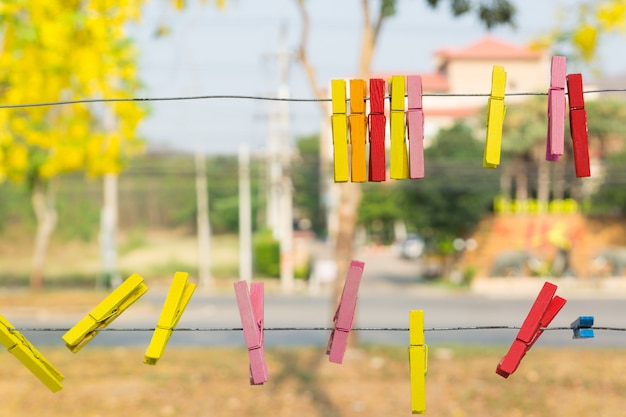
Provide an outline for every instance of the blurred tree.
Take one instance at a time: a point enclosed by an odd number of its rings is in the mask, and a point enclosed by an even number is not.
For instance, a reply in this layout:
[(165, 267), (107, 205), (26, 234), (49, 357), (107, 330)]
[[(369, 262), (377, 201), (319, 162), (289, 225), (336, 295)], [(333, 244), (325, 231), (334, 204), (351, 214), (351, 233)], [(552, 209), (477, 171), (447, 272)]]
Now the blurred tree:
[(397, 182), (403, 194), (403, 204), (401, 210), (406, 223), (421, 235), (435, 248), (449, 248), (454, 238), (467, 236), (483, 216), (490, 211), (496, 192), (499, 173), (486, 171), (479, 162), (483, 159), (484, 144), (475, 138), (470, 127), (462, 123), (458, 123), (449, 128), (440, 131), (431, 145), (425, 151), (425, 169), (428, 180), (418, 181), (401, 181)]
[(325, 233), (325, 219), (320, 196), (320, 142), (319, 135), (312, 135), (297, 139), (296, 145), (298, 151), (297, 162), (292, 165), (292, 178), (294, 189), (294, 203), (300, 220), (307, 219), (311, 222), (311, 229), (319, 236)]
[[(353, 256), (353, 246), (357, 216), (357, 211), (361, 197), (361, 187), (355, 183), (347, 183), (340, 186), (338, 209), (338, 229), (335, 237), (336, 245), (337, 277), (334, 288), (335, 298), (338, 298), (346, 276), (350, 260)], [(386, 21), (397, 13), (398, 0), (381, 0), (374, 2), (367, 0), (362, 0), (360, 4), (361, 13), (363, 17), (363, 30), (361, 36), (360, 56), (357, 75), (362, 78), (368, 78), (375, 50), (379, 40), (382, 28)], [(453, 16), (459, 16), (469, 13), (476, 13), (479, 19), (488, 29), (501, 24), (512, 24), (516, 11), (511, 0), (448, 0)], [(305, 0), (294, 0), (300, 13), (302, 23), (300, 43), (297, 54), (300, 62), (304, 69), (312, 91), (317, 98), (322, 99), (328, 98), (325, 86), (320, 85), (317, 79), (315, 68), (308, 55), (308, 43), (310, 27), (310, 18)], [(323, 116), (328, 119), (330, 109), (325, 102), (320, 101), (320, 106)], [(425, 0), (429, 6), (434, 7), (446, 2), (445, 0)], [(321, 180), (326, 182), (326, 177)], [(327, 161), (321, 161), (323, 165)]]
[[(50, 102), (81, 99), (88, 97), (131, 97), (139, 86), (135, 65), (136, 52), (123, 27), (129, 21), (138, 18), (143, 0), (127, 0), (121, 1), (95, 0), (88, 2), (61, 0), (23, 0), (3, 3), (0, 12), (0, 25), (3, 35), (3, 48), (0, 57), (0, 99), (7, 104)], [(54, 196), (54, 178), (65, 172), (84, 170), (90, 175), (116, 174), (122, 168), (125, 158), (141, 149), (141, 143), (135, 135), (135, 127), (145, 112), (135, 102), (99, 104), (86, 103), (63, 106), (40, 106), (3, 109), (0, 113), (0, 180), (24, 181), (30, 188), (37, 226), (31, 278), (31, 288), (37, 290), (42, 287), (45, 256), (49, 238), (55, 227), (57, 217)]]
[(547, 33), (537, 38), (534, 43), (537, 48), (544, 48), (553, 47), (557, 53), (568, 55), (572, 59), (592, 64), (597, 53), (598, 45), (606, 35), (617, 32), (624, 32), (626, 28), (626, 0), (583, 0), (574, 5), (570, 3), (563, 5), (558, 17), (555, 21), (558, 25)]

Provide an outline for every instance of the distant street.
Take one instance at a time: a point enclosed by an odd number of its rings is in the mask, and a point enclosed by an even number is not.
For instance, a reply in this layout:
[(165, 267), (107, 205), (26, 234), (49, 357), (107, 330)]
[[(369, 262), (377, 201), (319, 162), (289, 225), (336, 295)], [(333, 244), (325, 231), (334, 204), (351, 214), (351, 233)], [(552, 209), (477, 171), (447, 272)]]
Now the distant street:
[[(425, 327), (443, 327), (497, 325), (520, 325), (529, 310), (533, 296), (512, 297), (483, 297), (464, 292), (452, 293), (421, 283), (418, 277), (419, 267), (417, 263), (395, 259), (391, 253), (368, 254), (357, 309), (356, 327), (408, 328), (408, 312), (412, 309), (425, 309)], [(329, 325), (334, 307), (326, 290), (317, 295), (302, 293), (297, 295), (267, 294), (265, 300), (265, 327), (324, 327)], [(198, 291), (192, 299), (179, 324), (179, 328), (232, 328), (241, 326), (234, 294), (219, 295)], [(626, 299), (592, 296), (570, 298), (551, 326), (567, 326), (580, 315), (594, 315), (598, 326), (626, 326)], [(509, 345), (515, 336), (516, 330), (463, 330), (459, 331), (429, 331), (426, 335), (427, 343), (482, 344)], [(148, 293), (109, 327), (113, 328), (154, 328), (165, 296), (165, 288)], [(626, 347), (626, 332), (596, 331), (596, 338), (589, 340), (572, 340), (572, 331), (545, 331), (537, 346), (612, 347)], [(170, 341), (171, 345), (215, 346), (222, 345), (245, 345), (241, 331), (181, 331), (174, 333)], [(328, 331), (267, 331), (265, 337), (266, 346), (298, 346), (309, 345), (324, 346), (328, 339)], [(71, 327), (82, 314), (39, 314), (34, 317), (25, 312), (11, 315), (13, 323), (19, 327)], [(124, 346), (147, 346), (152, 332), (127, 332), (102, 332), (89, 345)], [(404, 346), (408, 344), (407, 331), (360, 331), (361, 342)], [(38, 345), (62, 345), (61, 333), (45, 332), (27, 332), (28, 338)]]

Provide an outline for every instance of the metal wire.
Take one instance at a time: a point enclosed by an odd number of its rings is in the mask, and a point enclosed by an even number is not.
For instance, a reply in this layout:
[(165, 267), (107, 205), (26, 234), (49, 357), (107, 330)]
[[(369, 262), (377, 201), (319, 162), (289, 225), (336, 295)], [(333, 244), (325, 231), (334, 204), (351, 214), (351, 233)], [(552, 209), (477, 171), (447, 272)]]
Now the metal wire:
[[(287, 98), (247, 95), (200, 95), (198, 96), (151, 97), (111, 98), (85, 99), (45, 102), (28, 103), (10, 104), (0, 104), (0, 109), (20, 108), (54, 106), (88, 103), (127, 102), (179, 101), (186, 100), (236, 99), (243, 100), (281, 101), (286, 102), (331, 102), (332, 98)], [(453, 94), (445, 93), (424, 93), (423, 97), (489, 97), (490, 93), (457, 93)], [(521, 92), (506, 94), (506, 96), (546, 96), (548, 92)], [(621, 89), (600, 89), (584, 91), (584, 94), (602, 93), (611, 92), (626, 92), (626, 88)], [(364, 99), (369, 101), (369, 96)], [(385, 96), (388, 100), (391, 96)]]
[[(434, 327), (424, 328), (424, 332), (438, 331), (461, 331), (484, 330), (519, 330), (520, 326), (495, 325), (493, 326), (466, 326), (444, 327)], [(175, 328), (174, 331), (187, 332), (219, 332), (242, 331), (242, 327), (230, 327), (198, 328), (186, 327), (184, 328)], [(331, 331), (335, 329), (334, 327), (323, 326), (319, 327), (265, 327), (263, 331)], [(354, 327), (351, 331), (381, 331), (404, 332), (410, 331), (408, 327)], [(23, 328), (9, 328), (10, 331), (47, 332), (66, 332), (71, 328)], [(143, 332), (154, 331), (156, 328), (103, 328), (96, 331), (125, 332)], [(595, 326), (588, 329), (597, 330), (626, 332), (626, 327), (611, 327)], [(553, 331), (574, 330), (569, 327), (549, 327), (540, 329), (544, 331)]]

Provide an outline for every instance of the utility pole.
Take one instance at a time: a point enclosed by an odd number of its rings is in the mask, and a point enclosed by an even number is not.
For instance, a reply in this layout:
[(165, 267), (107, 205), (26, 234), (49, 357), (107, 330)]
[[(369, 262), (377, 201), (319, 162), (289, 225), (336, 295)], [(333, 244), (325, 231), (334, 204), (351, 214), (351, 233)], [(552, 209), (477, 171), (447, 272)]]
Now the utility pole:
[[(118, 173), (109, 172), (104, 175), (103, 182), (103, 203), (100, 215), (100, 221), (99, 242), (102, 267), (101, 279), (97, 283), (97, 287), (104, 288), (115, 287), (121, 283), (121, 278), (117, 270), (117, 261), (118, 257), (117, 248), (118, 212)], [(102, 116), (102, 124), (105, 132), (110, 133), (116, 130), (115, 116), (112, 109), (104, 106)]]
[(212, 286), (211, 266), (210, 233), (209, 211), (208, 204), (209, 200), (206, 173), (206, 164), (204, 155), (197, 149), (195, 156), (196, 186), (197, 212), (198, 257), (198, 277), (200, 286), (204, 288), (208, 288)]
[[(291, 173), (291, 161), (292, 157), (291, 140), (289, 129), (289, 103), (285, 101), (279, 101), (274, 104), (270, 117), (269, 148), (269, 161), (268, 224), (272, 231), (274, 237), (280, 242), (280, 276), (281, 286), (284, 292), (291, 292), (294, 286), (293, 243), (293, 203)], [(283, 24), (280, 35), (280, 46), (277, 56), (279, 71), (279, 77), (278, 98), (289, 98), (289, 87), (288, 83), (290, 55), (286, 45), (286, 30)]]
[(250, 169), (249, 170), (250, 160), (248, 146), (242, 143), (239, 147), (239, 269), (240, 279), (248, 282), (252, 282), (252, 233), (251, 210)]

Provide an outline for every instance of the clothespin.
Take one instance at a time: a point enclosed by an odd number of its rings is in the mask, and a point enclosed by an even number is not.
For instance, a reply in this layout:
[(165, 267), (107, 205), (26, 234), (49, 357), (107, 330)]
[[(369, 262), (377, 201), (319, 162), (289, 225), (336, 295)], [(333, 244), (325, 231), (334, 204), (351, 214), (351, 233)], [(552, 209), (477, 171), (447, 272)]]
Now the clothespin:
[(65, 378), (21, 333), (15, 329), (13, 325), (4, 317), (0, 314), (0, 341), (7, 349), (12, 354), (25, 366), (44, 384), (53, 392), (57, 392), (63, 388), (61, 381)]
[(570, 115), (569, 117), (570, 129), (572, 139), (576, 176), (579, 177), (590, 177), (590, 170), (588, 140), (587, 115), (584, 105), (584, 99), (582, 81), (582, 75), (578, 73), (574, 74), (570, 74), (566, 76), (568, 90)]
[(381, 79), (370, 79), (370, 99), (369, 130), (370, 151), (369, 162), (369, 181), (376, 182), (381, 182), (386, 180), (385, 138), (386, 134), (386, 119), (384, 107), (385, 105), (385, 80)]
[(146, 292), (148, 288), (143, 282), (143, 278), (137, 274), (132, 274), (117, 288), (112, 292), (86, 316), (62, 336), (67, 346), (72, 352), (76, 353), (98, 334), (100, 330), (106, 327), (142, 296)]
[(409, 146), (409, 175), (411, 179), (424, 178), (424, 115), (422, 107), (422, 80), (420, 75), (410, 75), (406, 77), (408, 101), (408, 109), (406, 114), (406, 118)]
[(155, 365), (161, 357), (174, 329), (177, 325), (195, 290), (196, 284), (186, 282), (188, 278), (188, 273), (182, 272), (176, 272), (166, 298), (156, 327), (154, 331), (149, 345), (144, 356), (144, 363), (150, 365)]
[(351, 152), (351, 182), (363, 182), (367, 181), (366, 170), (366, 155), (365, 151), (366, 139), (367, 119), (365, 115), (365, 96), (366, 88), (365, 81), (360, 79), (352, 79), (350, 82), (350, 112), (349, 119)]
[(564, 122), (566, 114), (565, 94), (566, 72), (566, 58), (563, 56), (552, 56), (550, 86), (548, 93), (548, 131), (546, 143), (546, 160), (551, 161), (557, 161), (564, 151)]
[(540, 292), (531, 308), (518, 333), (516, 339), (511, 346), (509, 350), (497, 366), (496, 373), (506, 378), (516, 370), (525, 354), (528, 352), (546, 328), (566, 303), (565, 299), (554, 295), (558, 286), (551, 283), (546, 282)]
[(331, 81), (332, 105), (332, 114), (331, 118), (333, 143), (334, 163), (334, 182), (348, 182), (348, 128), (346, 110), (346, 81), (341, 79), (335, 79)]
[(391, 145), (390, 150), (390, 178), (397, 179), (403, 179), (408, 178), (408, 158), (405, 137), (405, 76), (393, 76), (390, 83), (390, 141)]
[(411, 388), (411, 394), (412, 414), (424, 414), (426, 411), (425, 377), (427, 373), (428, 351), (428, 347), (425, 343), (424, 330), (424, 310), (411, 310), (409, 316), (409, 360)]
[(260, 385), (268, 380), (268, 373), (267, 366), (264, 355), (264, 339), (263, 335), (264, 315), (264, 307), (263, 300), (264, 290), (263, 283), (252, 283), (248, 292), (248, 286), (246, 281), (240, 281), (234, 284), (235, 293), (242, 324), (243, 331), (248, 353), (250, 364), (250, 385)]
[(573, 330), (573, 338), (576, 339), (590, 338), (594, 338), (594, 331), (592, 327), (594, 323), (594, 316), (581, 316), (572, 322), (570, 326)]
[(331, 333), (326, 352), (329, 356), (329, 361), (341, 364), (346, 350), (349, 332), (351, 331), (357, 300), (358, 290), (362, 275), (364, 266), (364, 262), (353, 260), (350, 265), (339, 304), (334, 317), (335, 328)]
[(486, 126), (487, 128), (485, 149), (484, 154), (483, 167), (488, 168), (495, 168), (500, 164), (501, 144), (503, 123), (506, 111), (506, 106), (504, 102), (506, 82), (506, 73), (503, 67), (498, 65), (494, 65), (492, 73), (492, 86), (490, 96), (488, 102)]

